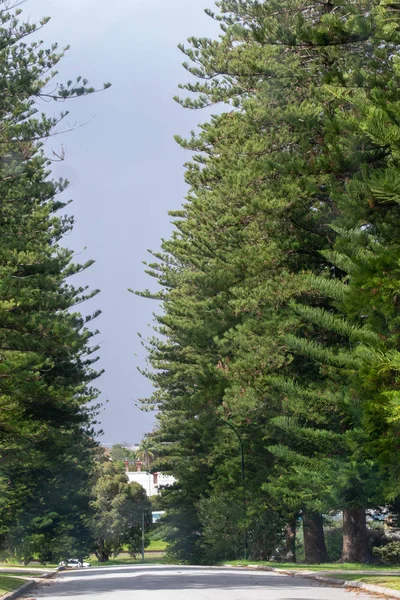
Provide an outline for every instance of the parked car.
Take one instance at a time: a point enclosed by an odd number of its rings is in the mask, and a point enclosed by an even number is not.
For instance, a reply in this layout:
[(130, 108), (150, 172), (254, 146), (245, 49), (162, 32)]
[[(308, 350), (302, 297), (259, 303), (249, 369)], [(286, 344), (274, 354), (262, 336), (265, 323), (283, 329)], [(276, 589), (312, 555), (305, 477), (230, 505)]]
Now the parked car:
[(77, 559), (69, 559), (66, 561), (61, 561), (58, 566), (62, 566), (68, 568), (88, 568), (92, 565), (88, 562), (82, 562)]

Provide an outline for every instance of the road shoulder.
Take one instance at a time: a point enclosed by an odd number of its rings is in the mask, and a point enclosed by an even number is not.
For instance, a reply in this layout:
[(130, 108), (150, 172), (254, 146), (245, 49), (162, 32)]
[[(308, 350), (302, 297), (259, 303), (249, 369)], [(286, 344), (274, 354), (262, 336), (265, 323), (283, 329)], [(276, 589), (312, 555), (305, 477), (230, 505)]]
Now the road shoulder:
[[(267, 566), (251, 565), (246, 565), (249, 569), (266, 571), (279, 573), (294, 577), (313, 580), (326, 583), (333, 586), (340, 587), (361, 589), (366, 592), (377, 593), (386, 596), (396, 598), (400, 600), (400, 591), (378, 585), (374, 585), (354, 580), (345, 580), (345, 574), (343, 574), (343, 579), (334, 578), (326, 575), (320, 575), (315, 572), (305, 572), (304, 570), (298, 571), (294, 570), (282, 569)], [(360, 576), (362, 576), (363, 572), (360, 572)]]

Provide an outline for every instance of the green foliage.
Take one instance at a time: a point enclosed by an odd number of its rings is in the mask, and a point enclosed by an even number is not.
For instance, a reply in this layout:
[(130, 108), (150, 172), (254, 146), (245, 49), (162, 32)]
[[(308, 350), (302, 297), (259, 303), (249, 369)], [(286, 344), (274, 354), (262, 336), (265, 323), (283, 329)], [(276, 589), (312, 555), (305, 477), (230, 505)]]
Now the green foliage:
[[(222, 25), (219, 39), (191, 38), (188, 46), (179, 46), (188, 61), (183, 66), (198, 80), (181, 86), (191, 97), (177, 99), (184, 107), (196, 109), (222, 102), (223, 110), (185, 139), (177, 137), (178, 144), (194, 153), (186, 166), (187, 198), (181, 210), (172, 213), (175, 229), (146, 270), (159, 284), (160, 292), (140, 294), (162, 302), (162, 309), (155, 319), (155, 337), (143, 342), (149, 357), (148, 377), (155, 387), (152, 397), (143, 401), (144, 408), (157, 408), (157, 426), (152, 436), (157, 455), (155, 468), (174, 474), (179, 483), (165, 494), (171, 552), (190, 561), (236, 553), (242, 528), (250, 524), (256, 506), (274, 511), (274, 524), (292, 521), (298, 514), (360, 509), (382, 505), (400, 495), (398, 469), (398, 272), (399, 254), (398, 223), (399, 64), (395, 57), (399, 33), (397, 12), (372, 2), (318, 4), (293, 0), (266, 2), (221, 0), (213, 17)], [(246, 481), (241, 481), (238, 436), (244, 455)], [(271, 536), (266, 529), (265, 548), (253, 552), (268, 555)], [(367, 531), (360, 540), (355, 535), (352, 544), (367, 544)], [(246, 505), (243, 521), (234, 506)]]
[(202, 539), (201, 543), (205, 545), (204, 553), (206, 561), (217, 562), (226, 559), (236, 559), (243, 556), (244, 548), (244, 536), (247, 524), (243, 520), (243, 507), (235, 496), (230, 492), (217, 494), (206, 499), (201, 499), (198, 506), (199, 516), (202, 527)]
[(325, 530), (325, 537), (328, 555), (330, 559), (334, 562), (340, 560), (342, 554), (343, 540), (343, 531), (341, 527), (330, 527)]
[(374, 555), (378, 558), (381, 563), (388, 565), (396, 565), (400, 564), (400, 541), (393, 541), (381, 547), (377, 547), (373, 549)]
[(122, 466), (117, 463), (105, 462), (99, 467), (100, 472), (93, 488), (93, 499), (91, 504), (93, 512), (90, 523), (94, 542), (96, 557), (102, 562), (107, 561), (112, 554), (116, 555), (121, 551), (122, 546), (126, 544), (131, 555), (135, 555), (140, 552), (142, 535), (142, 519), (144, 514), (146, 532), (150, 528), (152, 520), (151, 513), (151, 505), (142, 486), (136, 483), (129, 483)]
[(151, 438), (143, 439), (138, 449), (136, 450), (135, 455), (136, 460), (141, 461), (143, 466), (147, 469), (149, 469), (151, 465), (154, 461), (156, 455), (156, 451), (152, 442)]
[(135, 458), (135, 454), (133, 451), (126, 448), (121, 444), (116, 444), (112, 446), (110, 452), (110, 456), (113, 461), (133, 461)]
[(51, 161), (46, 157), (44, 143), (67, 117), (67, 110), (48, 118), (42, 111), (43, 101), (64, 101), (94, 92), (82, 77), (64, 84), (55, 82), (57, 65), (65, 53), (55, 44), (46, 49), (41, 41), (29, 41), (29, 35), (38, 32), (49, 20), (44, 18), (39, 25), (24, 21), (20, 10), (0, 0), (0, 69), (1, 73), (0, 126), (1, 155), (0, 160), (0, 222), (1, 226), (0, 255), (0, 498), (0, 544), (3, 551), (27, 560), (38, 550), (43, 560), (52, 561), (71, 553), (85, 554), (90, 544), (86, 519), (89, 512), (88, 482), (93, 468), (93, 460), (97, 390), (91, 386), (99, 374), (95, 369), (97, 347), (93, 343), (94, 332), (89, 327), (98, 312), (85, 317), (77, 310), (80, 304), (98, 293), (70, 284), (70, 277), (81, 273), (93, 263), (73, 264), (73, 251), (66, 248), (62, 239), (72, 230), (73, 218), (63, 214), (68, 203), (57, 196), (67, 188), (68, 182), (51, 180)]

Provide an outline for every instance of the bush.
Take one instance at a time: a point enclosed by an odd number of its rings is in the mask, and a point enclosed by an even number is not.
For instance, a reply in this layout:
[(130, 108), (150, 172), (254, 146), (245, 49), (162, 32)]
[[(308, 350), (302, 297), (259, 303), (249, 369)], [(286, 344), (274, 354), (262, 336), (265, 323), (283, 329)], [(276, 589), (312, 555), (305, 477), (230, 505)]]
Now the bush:
[(277, 513), (264, 507), (260, 511), (260, 506), (256, 506), (252, 512), (251, 506), (249, 510), (248, 537), (248, 557), (252, 560), (269, 560), (275, 554), (277, 550), (282, 544), (284, 540), (283, 529), (283, 524)]
[(282, 541), (282, 523), (277, 514), (266, 507), (261, 506), (259, 502), (254, 505), (248, 504), (245, 518), (242, 498), (229, 492), (216, 491), (211, 497), (201, 499), (198, 505), (199, 515), (202, 526), (201, 546), (204, 560), (212, 563), (224, 560), (231, 560), (243, 558), (245, 535), (247, 539), (247, 556), (253, 560), (268, 560), (277, 550)]
[[(325, 529), (325, 538), (328, 554), (331, 560), (335, 562), (341, 560), (343, 540), (343, 528), (339, 526), (331, 526)], [(375, 548), (384, 546), (388, 541), (384, 531), (382, 528), (374, 527), (376, 528), (368, 528), (367, 535), (367, 541), (368, 547), (373, 553)]]
[(379, 560), (381, 562), (385, 564), (390, 565), (400, 564), (400, 541), (392, 541), (385, 545), (380, 547), (376, 547), (373, 549), (373, 553)]
[(343, 539), (343, 527), (330, 527), (325, 530), (325, 539), (328, 555), (331, 561), (335, 562), (340, 560), (342, 555)]
[(243, 552), (244, 529), (243, 516), (243, 504), (231, 494), (226, 492), (212, 495), (211, 497), (201, 499), (198, 504), (199, 516), (202, 526), (202, 539), (201, 543), (203, 552), (205, 557), (208, 562), (216, 562), (229, 559), (229, 560), (243, 558)]

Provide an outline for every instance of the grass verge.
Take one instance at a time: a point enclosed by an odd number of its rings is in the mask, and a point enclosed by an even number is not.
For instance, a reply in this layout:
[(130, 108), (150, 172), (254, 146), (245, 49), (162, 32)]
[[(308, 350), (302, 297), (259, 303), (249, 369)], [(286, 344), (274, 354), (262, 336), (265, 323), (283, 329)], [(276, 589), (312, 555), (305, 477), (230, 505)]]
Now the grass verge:
[(374, 571), (378, 572), (393, 571), (398, 571), (400, 576), (400, 565), (387, 566), (379, 565), (371, 565), (356, 563), (334, 563), (316, 564), (286, 563), (282, 563), (263, 561), (238, 560), (229, 562), (228, 564), (235, 566), (246, 566), (251, 565), (268, 566), (273, 568), (289, 570), (306, 571), (327, 571), (331, 570), (338, 571)]
[[(347, 582), (348, 581), (361, 581), (359, 582), (375, 585), (377, 585), (400, 591), (400, 576), (390, 576), (362, 575), (362, 576), (355, 574), (346, 574), (345, 578)], [(330, 578), (339, 579), (343, 579), (344, 575), (336, 573), (331, 575), (330, 574)]]
[(15, 568), (23, 568), (25, 567), (27, 571), (37, 572), (42, 573), (48, 570), (54, 569), (58, 567), (58, 564), (42, 564), (37, 561), (33, 561), (26, 564), (25, 563), (11, 562), (0, 562), (0, 568), (10, 569), (10, 571)]
[(25, 578), (40, 578), (41, 575), (45, 572), (46, 572), (44, 568), (42, 569), (38, 569), (34, 571), (24, 570), (19, 571), (21, 570), (16, 571), (12, 569), (8, 571), (1, 571), (0, 574), (2, 576), (9, 576)]
[(3, 595), (20, 587), (25, 583), (25, 580), (22, 578), (11, 577), (0, 573), (0, 595)]

